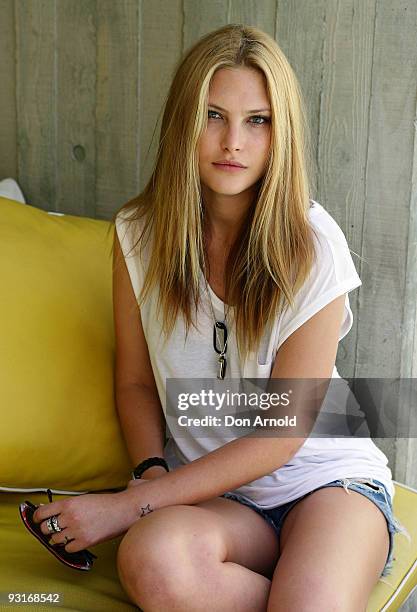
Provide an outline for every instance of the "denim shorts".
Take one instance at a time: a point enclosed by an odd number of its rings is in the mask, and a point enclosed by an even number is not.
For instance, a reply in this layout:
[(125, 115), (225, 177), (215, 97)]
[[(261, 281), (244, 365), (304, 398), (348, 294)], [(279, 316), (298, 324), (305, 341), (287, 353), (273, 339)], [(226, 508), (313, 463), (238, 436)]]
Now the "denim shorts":
[(237, 494), (227, 492), (222, 497), (234, 500), (250, 507), (261, 515), (265, 520), (271, 524), (277, 534), (278, 538), (285, 518), (289, 511), (300, 501), (315, 491), (328, 487), (342, 487), (349, 493), (348, 488), (365, 496), (375, 503), (385, 516), (389, 533), (389, 550), (386, 563), (379, 579), (385, 582), (382, 577), (391, 574), (395, 557), (393, 557), (394, 533), (401, 533), (411, 541), (411, 536), (403, 525), (394, 517), (391, 499), (386, 488), (383, 483), (375, 479), (369, 478), (344, 478), (335, 480), (319, 487), (308, 493), (294, 500), (274, 508), (266, 509), (260, 508), (250, 501)]

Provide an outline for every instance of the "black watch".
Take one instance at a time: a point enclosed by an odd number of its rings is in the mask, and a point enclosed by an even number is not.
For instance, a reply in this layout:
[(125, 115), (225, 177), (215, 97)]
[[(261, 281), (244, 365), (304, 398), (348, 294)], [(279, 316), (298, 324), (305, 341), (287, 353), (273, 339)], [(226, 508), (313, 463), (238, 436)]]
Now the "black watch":
[(169, 468), (167, 463), (164, 458), (160, 457), (151, 457), (139, 463), (137, 467), (133, 470), (132, 475), (133, 479), (140, 479), (143, 472), (144, 472), (149, 468), (153, 466), (159, 465), (165, 468), (167, 472), (169, 472)]

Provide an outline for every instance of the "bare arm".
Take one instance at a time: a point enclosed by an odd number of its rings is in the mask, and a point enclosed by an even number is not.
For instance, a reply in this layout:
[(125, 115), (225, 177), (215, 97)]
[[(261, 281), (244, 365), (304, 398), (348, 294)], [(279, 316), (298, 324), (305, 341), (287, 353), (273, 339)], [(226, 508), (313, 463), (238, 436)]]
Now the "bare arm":
[[(147, 503), (153, 509), (176, 504), (193, 504), (213, 498), (240, 487), (281, 467), (295, 454), (305, 441), (306, 437), (291, 438), (243, 437), (232, 441), (200, 458), (140, 487), (128, 490), (132, 503), (144, 507)], [(334, 300), (312, 317), (289, 337), (280, 348), (277, 354), (271, 378), (317, 378), (330, 379), (336, 359), (338, 339), (345, 299), (345, 294)]]
[[(155, 456), (163, 457), (165, 421), (158, 395), (150, 388), (133, 386), (116, 389), (116, 403), (121, 426), (133, 468), (146, 458)], [(165, 474), (166, 470), (161, 466), (154, 466), (143, 472), (143, 478), (149, 478)]]
[[(165, 436), (165, 420), (154, 378), (142, 325), (140, 311), (136, 300), (123, 254), (115, 230), (114, 237), (113, 266), (113, 309), (116, 347), (115, 356), (115, 401), (122, 430), (133, 467), (146, 458), (153, 456), (163, 456)], [(161, 466), (155, 466), (145, 471), (143, 477), (147, 479), (165, 474), (165, 469)]]

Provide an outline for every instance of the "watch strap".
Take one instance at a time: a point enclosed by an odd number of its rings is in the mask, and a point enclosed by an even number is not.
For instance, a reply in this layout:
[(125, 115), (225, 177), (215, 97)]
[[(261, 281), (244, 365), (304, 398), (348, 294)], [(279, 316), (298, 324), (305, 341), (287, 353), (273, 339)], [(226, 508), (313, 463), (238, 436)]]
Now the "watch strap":
[(166, 460), (162, 457), (152, 457), (146, 459), (140, 463), (136, 467), (133, 471), (132, 475), (134, 479), (139, 479), (144, 472), (149, 468), (155, 466), (161, 466), (165, 468), (167, 472), (169, 472), (169, 468)]

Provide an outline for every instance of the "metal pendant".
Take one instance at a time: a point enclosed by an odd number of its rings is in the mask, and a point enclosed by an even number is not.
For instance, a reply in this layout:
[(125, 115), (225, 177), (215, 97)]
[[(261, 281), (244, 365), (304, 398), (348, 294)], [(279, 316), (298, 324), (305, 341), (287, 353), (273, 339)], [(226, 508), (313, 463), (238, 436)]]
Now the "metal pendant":
[(225, 378), (226, 368), (227, 362), (225, 357), (224, 356), (220, 356), (218, 360), (219, 366), (218, 375), (217, 373), (217, 378), (222, 380)]

